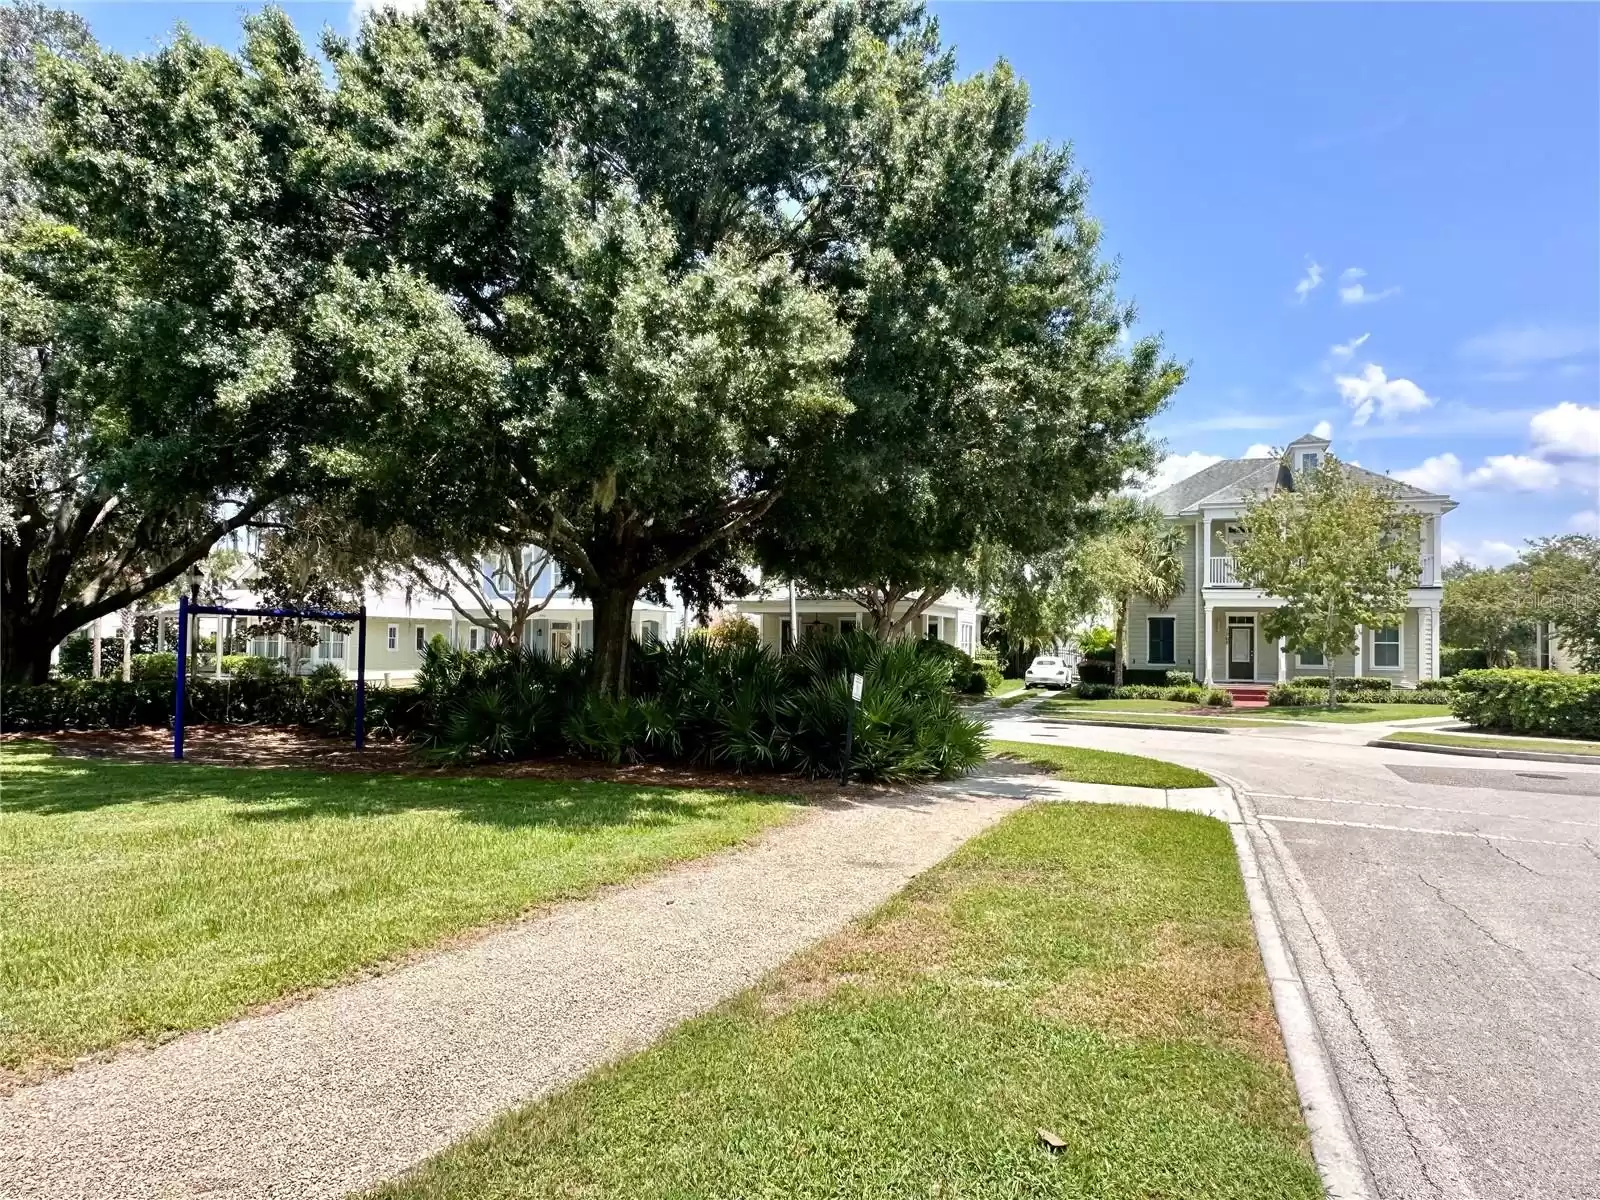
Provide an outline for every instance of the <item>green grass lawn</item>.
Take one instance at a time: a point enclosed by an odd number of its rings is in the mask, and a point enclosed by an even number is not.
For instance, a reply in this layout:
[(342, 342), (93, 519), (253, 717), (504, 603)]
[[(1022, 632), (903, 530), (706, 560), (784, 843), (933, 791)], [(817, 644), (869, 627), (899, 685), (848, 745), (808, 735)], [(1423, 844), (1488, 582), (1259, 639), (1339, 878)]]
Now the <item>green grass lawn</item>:
[(990, 693), (991, 698), (1006, 697), (1024, 691), (1027, 686), (1024, 680), (1020, 679), (1003, 679), (999, 685)]
[(1544, 739), (1515, 736), (1479, 736), (1418, 731), (1393, 733), (1383, 738), (1382, 742), (1398, 742), (1501, 750), (1576, 754), (1600, 756), (1600, 743), (1561, 739)]
[(1342, 723), (1362, 723), (1404, 720), (1428, 717), (1451, 717), (1450, 705), (1400, 703), (1340, 705), (1334, 710), (1312, 707), (1276, 707), (1252, 711), (1252, 715), (1279, 719)]
[(1202, 788), (1216, 786), (1212, 778), (1197, 770), (1146, 757), (1078, 747), (997, 740), (991, 742), (991, 754), (1045, 768), (1058, 778), (1069, 781), (1157, 788)]
[(1044, 715), (1053, 715), (1067, 720), (1113, 724), (1133, 722), (1139, 724), (1179, 729), (1201, 727), (1231, 729), (1240, 727), (1265, 726), (1275, 723), (1256, 719), (1261, 710), (1251, 710), (1251, 717), (1216, 717), (1157, 711), (1122, 710), (1121, 704), (1134, 702), (1088, 702), (1081, 706), (1059, 707), (1054, 700), (1043, 702), (1032, 711)]
[(0, 1068), (37, 1071), (121, 1042), (212, 1025), (278, 996), (345, 978), (364, 966), (552, 900), (738, 843), (796, 810), (771, 797), (618, 785), (470, 777), (412, 777), (108, 762), (55, 756), (39, 743), (0, 745)]
[[(1311, 1200), (1322, 1195), (1277, 1029), (1229, 833), (1222, 823), (1192, 814), (1121, 806), (1041, 805), (1017, 813), (917, 880), (877, 913), (802, 955), (752, 989), (643, 1052), (541, 1103), (514, 1112), (373, 1195), (393, 1200), (480, 1200), (780, 1198), (905, 1197), (1137, 1200)], [(1067, 1147), (1054, 1156), (1037, 1143), (1041, 1126), (1061, 1136)]]
[(1126, 699), (1084, 700), (1069, 693), (1064, 695), (1050, 698), (1041, 705), (1041, 711), (1113, 710), (1125, 712), (1183, 712), (1193, 710), (1197, 705), (1187, 702), (1145, 699)]

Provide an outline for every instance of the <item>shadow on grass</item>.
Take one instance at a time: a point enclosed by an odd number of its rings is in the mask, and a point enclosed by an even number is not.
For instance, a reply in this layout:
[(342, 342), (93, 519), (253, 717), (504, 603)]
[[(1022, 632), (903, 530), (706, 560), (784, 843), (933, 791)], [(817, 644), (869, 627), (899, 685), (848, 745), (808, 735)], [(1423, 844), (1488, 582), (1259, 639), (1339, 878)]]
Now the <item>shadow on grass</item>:
[(679, 798), (685, 790), (602, 782), (454, 776), (436, 778), (354, 773), (320, 774), (311, 771), (105, 761), (55, 756), (47, 746), (8, 746), (0, 756), (0, 812), (49, 816), (76, 814), (126, 805), (221, 800), (230, 806), (230, 815), (241, 821), (260, 822), (337, 818), (358, 819), (421, 811), (448, 812), (462, 821), (507, 828), (546, 827), (577, 831), (612, 826), (661, 824), (712, 818), (722, 809), (773, 797), (695, 789), (693, 802)]

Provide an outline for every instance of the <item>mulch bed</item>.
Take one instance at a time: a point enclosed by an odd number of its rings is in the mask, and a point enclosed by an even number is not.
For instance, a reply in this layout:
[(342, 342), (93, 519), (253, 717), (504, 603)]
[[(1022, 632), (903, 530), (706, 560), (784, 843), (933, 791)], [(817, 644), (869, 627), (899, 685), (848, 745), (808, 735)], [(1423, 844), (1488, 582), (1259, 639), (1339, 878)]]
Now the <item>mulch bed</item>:
[[(856, 783), (843, 788), (834, 780), (816, 780), (790, 775), (741, 774), (717, 769), (644, 763), (616, 766), (584, 760), (563, 758), (457, 767), (437, 767), (420, 760), (406, 743), (371, 742), (360, 752), (347, 740), (330, 738), (293, 727), (267, 726), (188, 725), (185, 731), (185, 762), (205, 765), (438, 775), (508, 777), (621, 783), (645, 786), (735, 790), (816, 800), (892, 795), (904, 788)], [(130, 729), (2, 734), (0, 740), (47, 741), (65, 755), (146, 762), (172, 762), (172, 739), (170, 730), (148, 727)]]

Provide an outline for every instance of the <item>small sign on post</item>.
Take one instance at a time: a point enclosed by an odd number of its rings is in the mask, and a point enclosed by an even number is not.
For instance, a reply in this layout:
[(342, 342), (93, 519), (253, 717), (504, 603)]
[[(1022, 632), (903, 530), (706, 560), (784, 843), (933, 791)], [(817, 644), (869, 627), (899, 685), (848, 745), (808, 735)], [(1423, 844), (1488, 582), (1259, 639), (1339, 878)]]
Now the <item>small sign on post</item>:
[(864, 678), (861, 673), (852, 673), (850, 680), (850, 703), (847, 709), (847, 718), (846, 733), (840, 779), (842, 785), (848, 782), (853, 745), (853, 722), (855, 709), (863, 694)]

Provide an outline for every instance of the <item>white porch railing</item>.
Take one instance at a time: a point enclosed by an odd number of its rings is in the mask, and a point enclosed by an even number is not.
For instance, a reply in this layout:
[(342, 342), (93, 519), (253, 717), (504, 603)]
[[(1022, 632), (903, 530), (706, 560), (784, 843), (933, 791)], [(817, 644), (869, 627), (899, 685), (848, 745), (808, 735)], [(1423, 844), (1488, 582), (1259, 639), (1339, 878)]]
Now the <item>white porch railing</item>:
[(1212, 556), (1209, 561), (1208, 586), (1242, 586), (1242, 581), (1238, 573), (1238, 559), (1234, 556)]

